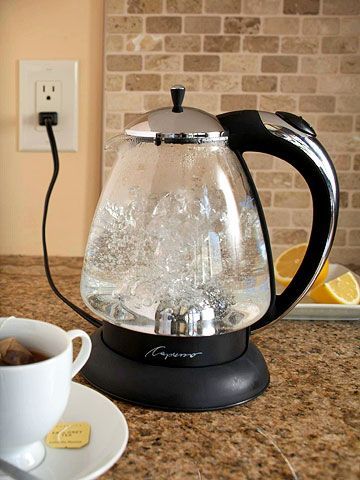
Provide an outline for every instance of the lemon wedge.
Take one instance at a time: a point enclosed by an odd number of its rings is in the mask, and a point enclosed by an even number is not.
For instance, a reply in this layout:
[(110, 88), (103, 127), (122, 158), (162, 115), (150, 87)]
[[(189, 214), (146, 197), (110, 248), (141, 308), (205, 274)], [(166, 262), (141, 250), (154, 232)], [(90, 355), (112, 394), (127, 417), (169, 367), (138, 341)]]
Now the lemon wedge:
[(360, 300), (360, 290), (358, 282), (352, 273), (349, 270), (348, 272), (311, 290), (309, 293), (310, 298), (318, 303), (353, 305), (359, 304)]
[[(286, 286), (289, 284), (296, 273), (301, 264), (306, 252), (308, 244), (304, 243), (293, 246), (289, 248), (279, 255), (274, 264), (275, 278), (281, 285)], [(324, 283), (328, 274), (329, 266), (328, 260), (326, 260), (322, 269), (313, 284), (313, 289)]]

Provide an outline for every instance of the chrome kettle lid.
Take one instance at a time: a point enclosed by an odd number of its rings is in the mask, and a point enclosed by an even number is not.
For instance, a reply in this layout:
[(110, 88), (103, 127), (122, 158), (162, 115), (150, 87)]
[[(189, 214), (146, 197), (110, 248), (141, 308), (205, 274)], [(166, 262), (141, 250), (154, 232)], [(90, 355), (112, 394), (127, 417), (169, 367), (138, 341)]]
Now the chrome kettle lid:
[(140, 138), (145, 141), (152, 141), (159, 146), (161, 142), (170, 143), (199, 143), (222, 140), (227, 138), (227, 135), (217, 118), (209, 113), (199, 109), (188, 107), (183, 107), (182, 104), (185, 94), (185, 87), (181, 85), (174, 85), (170, 90), (173, 103), (173, 106), (153, 110), (146, 113), (125, 127), (125, 133), (130, 136)]

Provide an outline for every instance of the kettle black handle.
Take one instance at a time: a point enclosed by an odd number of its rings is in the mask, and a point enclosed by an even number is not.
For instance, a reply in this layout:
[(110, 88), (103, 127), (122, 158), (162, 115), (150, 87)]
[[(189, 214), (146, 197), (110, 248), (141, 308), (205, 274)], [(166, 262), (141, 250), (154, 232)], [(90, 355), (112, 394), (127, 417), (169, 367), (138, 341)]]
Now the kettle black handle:
[(280, 295), (275, 295), (275, 289), (271, 250), (263, 212), (252, 178), (248, 173), (248, 179), (258, 205), (269, 261), (271, 288), (273, 293), (271, 305), (265, 315), (252, 326), (252, 331), (261, 328), (276, 320), (281, 318), (293, 308), (309, 289), (319, 273), (330, 251), (334, 237), (337, 223), (339, 203), (339, 189), (336, 173), (331, 160), (324, 148), (316, 138), (314, 130), (301, 117), (285, 112), (270, 113), (251, 110), (224, 113), (217, 117), (222, 125), (229, 135), (229, 147), (234, 151), (245, 168), (245, 172), (249, 172), (241, 155), (248, 151), (261, 152), (279, 157), (295, 167), (305, 180), (310, 190), (313, 203), (313, 220), (310, 238), (307, 250), (302, 263), (290, 284)]

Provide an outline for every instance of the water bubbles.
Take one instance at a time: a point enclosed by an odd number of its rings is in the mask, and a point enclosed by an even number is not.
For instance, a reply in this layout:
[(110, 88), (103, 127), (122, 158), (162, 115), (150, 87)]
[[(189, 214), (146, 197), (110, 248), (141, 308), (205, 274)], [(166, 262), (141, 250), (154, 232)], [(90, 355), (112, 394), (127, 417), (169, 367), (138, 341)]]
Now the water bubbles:
[[(126, 199), (121, 205), (107, 200), (98, 208), (89, 239), (84, 265), (82, 281), (82, 292), (88, 306), (101, 316), (116, 324), (141, 325), (150, 325), (158, 332), (174, 332), (170, 334), (200, 335), (224, 332), (233, 329), (234, 322), (240, 324), (246, 316), (243, 311), (247, 309), (250, 297), (246, 290), (240, 291), (246, 284), (240, 279), (249, 275), (249, 257), (239, 258), (240, 252), (234, 249), (232, 233), (233, 227), (223, 192), (205, 185), (195, 190), (180, 188), (173, 192), (161, 192), (148, 194), (137, 187), (130, 187)], [(253, 242), (254, 235), (259, 236), (260, 227), (256, 210), (247, 199), (240, 207), (242, 241)], [(263, 264), (259, 270), (263, 276), (267, 273), (266, 259), (262, 258)], [(244, 263), (243, 273), (238, 269)], [(256, 314), (259, 315), (259, 308), (255, 306)]]

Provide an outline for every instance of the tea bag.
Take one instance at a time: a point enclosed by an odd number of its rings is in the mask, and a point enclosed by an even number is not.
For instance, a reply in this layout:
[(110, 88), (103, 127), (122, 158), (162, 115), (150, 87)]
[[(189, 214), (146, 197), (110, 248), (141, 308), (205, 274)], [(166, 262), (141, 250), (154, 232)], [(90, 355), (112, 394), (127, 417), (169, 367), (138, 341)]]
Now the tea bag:
[(20, 365), (32, 363), (33, 359), (33, 356), (31, 352), (25, 348), (22, 344), (17, 341), (15, 337), (8, 337), (0, 340), (0, 365)]

